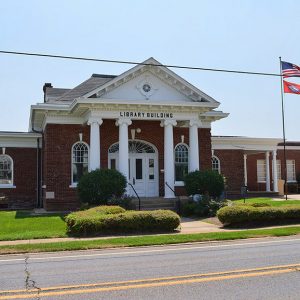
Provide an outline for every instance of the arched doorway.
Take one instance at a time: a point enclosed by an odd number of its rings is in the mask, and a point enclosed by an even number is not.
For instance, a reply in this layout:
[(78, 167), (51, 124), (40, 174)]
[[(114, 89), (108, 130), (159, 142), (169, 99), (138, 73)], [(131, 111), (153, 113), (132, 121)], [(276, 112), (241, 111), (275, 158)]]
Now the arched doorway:
[[(159, 195), (158, 165), (158, 152), (154, 145), (140, 140), (129, 140), (128, 144), (129, 156), (129, 181), (134, 187), (139, 196), (146, 197), (155, 197)], [(108, 152), (108, 167), (114, 169), (118, 169), (119, 163), (119, 143), (115, 143), (110, 146)], [(134, 195), (134, 193), (130, 187), (128, 192)]]

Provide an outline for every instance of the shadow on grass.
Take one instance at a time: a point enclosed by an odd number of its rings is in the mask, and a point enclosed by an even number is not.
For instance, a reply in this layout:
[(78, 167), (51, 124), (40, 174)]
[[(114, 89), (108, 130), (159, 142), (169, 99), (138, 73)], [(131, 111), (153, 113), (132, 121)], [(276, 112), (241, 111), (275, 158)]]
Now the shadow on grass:
[(23, 211), (16, 211), (15, 218), (16, 219), (21, 219), (32, 218), (30, 219), (37, 218), (43, 218), (56, 217), (56, 216), (61, 218), (63, 221), (67, 213), (53, 213), (41, 214), (35, 213), (35, 212), (31, 210), (26, 210), (28, 211), (21, 210)]

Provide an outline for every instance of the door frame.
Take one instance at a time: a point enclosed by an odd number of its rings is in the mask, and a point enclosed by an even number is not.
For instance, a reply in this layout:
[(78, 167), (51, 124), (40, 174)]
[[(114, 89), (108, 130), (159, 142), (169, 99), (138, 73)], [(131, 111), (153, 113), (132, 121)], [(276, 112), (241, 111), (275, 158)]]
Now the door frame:
[[(129, 152), (128, 156), (130, 163), (130, 169), (129, 174), (131, 178), (127, 178), (131, 184), (133, 184), (132, 175), (133, 168), (135, 167), (135, 158), (143, 158), (143, 177), (145, 182), (144, 185), (144, 195), (138, 195), (144, 197), (159, 197), (159, 168), (158, 151), (156, 147), (152, 144), (143, 140), (133, 140), (128, 140), (128, 143), (135, 141), (140, 142), (146, 144), (150, 146), (154, 149), (154, 153), (150, 153), (144, 152), (140, 153), (138, 152)], [(108, 152), (108, 168), (111, 168), (111, 160), (115, 158), (115, 166), (118, 171), (119, 169), (119, 151), (112, 153)], [(154, 180), (149, 179), (149, 160), (154, 158)], [(109, 149), (114, 145), (118, 144), (118, 142), (111, 145)], [(154, 186), (151, 189), (151, 185)]]

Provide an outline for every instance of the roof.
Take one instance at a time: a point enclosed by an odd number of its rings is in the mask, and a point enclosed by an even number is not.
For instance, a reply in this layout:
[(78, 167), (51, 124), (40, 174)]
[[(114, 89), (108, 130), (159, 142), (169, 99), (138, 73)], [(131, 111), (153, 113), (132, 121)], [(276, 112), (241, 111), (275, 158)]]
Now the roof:
[(56, 88), (50, 87), (46, 87), (46, 92), (47, 96), (52, 97), (60, 97), (67, 92), (71, 90), (70, 89), (62, 88)]
[(58, 101), (63, 102), (68, 101), (72, 101), (76, 98), (80, 97), (100, 86), (106, 83), (116, 77), (115, 75), (111, 75), (93, 74), (90, 78), (85, 81), (74, 88), (68, 91), (55, 100), (55, 102)]

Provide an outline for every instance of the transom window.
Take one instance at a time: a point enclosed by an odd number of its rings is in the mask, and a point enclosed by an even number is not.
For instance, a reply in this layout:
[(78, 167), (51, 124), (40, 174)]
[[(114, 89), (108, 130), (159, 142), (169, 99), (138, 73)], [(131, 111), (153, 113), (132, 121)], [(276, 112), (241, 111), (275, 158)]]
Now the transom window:
[[(135, 141), (129, 141), (128, 143), (128, 147), (129, 153), (155, 153), (155, 149), (150, 145), (141, 141), (139, 141), (133, 140)], [(118, 153), (119, 151), (119, 143), (114, 143), (116, 144), (111, 145), (108, 151), (110, 153)]]
[(212, 164), (212, 170), (214, 171), (218, 171), (216, 172), (220, 173), (220, 161), (218, 157), (216, 156), (212, 156), (211, 160)]
[(3, 154), (4, 155), (0, 155), (0, 185), (5, 185), (9, 184), (9, 185), (13, 184), (13, 161), (11, 157)]
[(72, 183), (74, 184), (78, 183), (79, 179), (85, 174), (88, 172), (88, 168), (89, 152), (88, 145), (83, 142), (79, 142), (75, 144), (74, 144), (72, 148)]
[(176, 145), (174, 152), (175, 156), (175, 181), (183, 181), (185, 176), (188, 174), (188, 163), (189, 153), (188, 148), (186, 144), (181, 143), (181, 144)]

